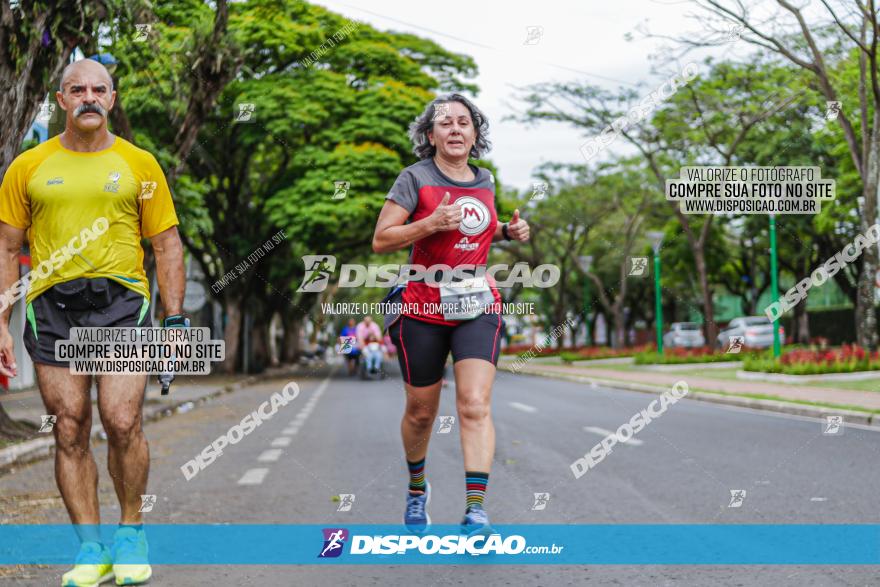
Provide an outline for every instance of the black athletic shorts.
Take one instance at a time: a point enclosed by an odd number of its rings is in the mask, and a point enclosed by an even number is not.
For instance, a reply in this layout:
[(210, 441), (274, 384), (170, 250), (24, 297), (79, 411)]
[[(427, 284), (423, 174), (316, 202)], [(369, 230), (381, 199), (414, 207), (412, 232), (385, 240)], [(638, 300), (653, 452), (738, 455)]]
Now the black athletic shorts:
[(402, 316), (394, 322), (388, 331), (393, 343), (397, 348), (397, 355), (404, 381), (409, 384), (418, 387), (431, 385), (442, 379), (448, 353), (452, 351), (454, 361), (471, 358), (483, 359), (497, 366), (503, 323), (502, 314), (495, 313), (484, 314), (454, 326), (426, 322), (406, 316)]
[(152, 325), (149, 313), (149, 302), (144, 296), (112, 280), (104, 278), (80, 278), (53, 286), (40, 295), (27, 305), (24, 338), (25, 346), (34, 363), (38, 363), (68, 367), (70, 362), (55, 360), (55, 340), (69, 340), (70, 327), (148, 327)]

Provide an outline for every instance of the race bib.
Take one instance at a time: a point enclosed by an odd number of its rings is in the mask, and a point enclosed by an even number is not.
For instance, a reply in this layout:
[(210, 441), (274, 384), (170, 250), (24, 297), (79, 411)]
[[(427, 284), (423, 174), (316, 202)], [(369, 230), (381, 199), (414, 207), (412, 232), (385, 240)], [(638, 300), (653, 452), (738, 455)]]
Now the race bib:
[(440, 286), (440, 300), (444, 319), (452, 321), (459, 321), (470, 320), (485, 312), (486, 308), (495, 302), (493, 294), (485, 278), (481, 277), (474, 277)]

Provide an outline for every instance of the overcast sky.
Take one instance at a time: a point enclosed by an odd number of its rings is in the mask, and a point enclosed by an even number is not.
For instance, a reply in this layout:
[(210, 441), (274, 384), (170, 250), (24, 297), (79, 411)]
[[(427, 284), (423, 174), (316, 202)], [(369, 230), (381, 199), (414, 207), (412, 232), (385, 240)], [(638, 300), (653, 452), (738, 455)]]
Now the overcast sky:
[[(514, 88), (540, 82), (585, 79), (612, 89), (623, 85), (651, 81), (649, 56), (661, 42), (635, 35), (637, 40), (629, 42), (623, 38), (626, 33), (635, 33), (637, 25), (646, 21), (652, 33), (675, 34), (694, 29), (694, 23), (683, 18), (683, 14), (695, 12), (692, 3), (679, 1), (635, 0), (608, 2), (604, 0), (515, 2), (462, 0), (435, 2), (404, 0), (373, 0), (360, 6), (334, 0), (319, 0), (319, 4), (350, 18), (366, 22), (378, 29), (408, 32), (431, 39), (449, 50), (470, 55), (478, 64), (479, 74), (475, 81), (481, 90), (475, 102), (489, 117), (493, 148), (488, 156), (498, 165), (500, 180), (510, 187), (531, 189), (532, 171), (545, 161), (584, 163), (579, 148), (587, 139), (575, 129), (555, 122), (529, 128), (515, 122), (502, 120), (518, 104), (510, 99)], [(542, 27), (543, 34), (536, 44), (526, 44), (528, 27)]]

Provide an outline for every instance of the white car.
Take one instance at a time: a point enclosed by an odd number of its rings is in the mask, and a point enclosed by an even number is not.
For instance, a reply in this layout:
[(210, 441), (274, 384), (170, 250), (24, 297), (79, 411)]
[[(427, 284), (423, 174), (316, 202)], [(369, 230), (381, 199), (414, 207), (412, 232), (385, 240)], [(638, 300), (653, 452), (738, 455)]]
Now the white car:
[(671, 348), (686, 348), (701, 347), (705, 345), (705, 339), (699, 324), (691, 322), (676, 322), (671, 324), (670, 330), (663, 336), (663, 341), (664, 347)]
[[(730, 345), (732, 337), (742, 337), (742, 345), (751, 348), (770, 348), (773, 344), (773, 329), (771, 321), (765, 316), (734, 317), (726, 328), (719, 333), (716, 343), (718, 348), (726, 348)], [(784, 344), (785, 336), (784, 327), (779, 325), (780, 339)]]

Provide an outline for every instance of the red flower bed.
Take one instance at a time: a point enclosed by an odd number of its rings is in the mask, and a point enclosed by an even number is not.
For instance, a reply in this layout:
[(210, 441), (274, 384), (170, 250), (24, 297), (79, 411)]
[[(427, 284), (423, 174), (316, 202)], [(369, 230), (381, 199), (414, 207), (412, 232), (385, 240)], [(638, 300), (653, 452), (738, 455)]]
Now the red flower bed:
[(857, 345), (845, 345), (838, 348), (814, 349), (795, 349), (787, 352), (781, 356), (780, 360), (783, 365), (790, 365), (807, 363), (820, 364), (831, 364), (855, 362), (880, 360), (880, 351), (869, 352)]

